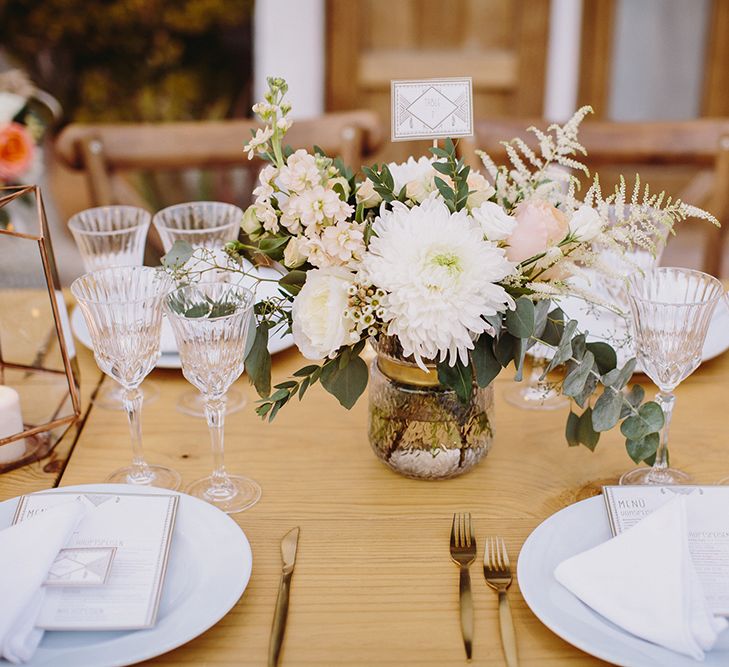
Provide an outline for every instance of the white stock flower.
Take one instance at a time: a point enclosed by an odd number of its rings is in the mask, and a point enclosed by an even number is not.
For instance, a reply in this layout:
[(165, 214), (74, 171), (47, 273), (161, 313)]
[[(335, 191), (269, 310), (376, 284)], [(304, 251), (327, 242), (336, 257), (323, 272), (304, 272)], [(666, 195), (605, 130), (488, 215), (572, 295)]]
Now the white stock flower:
[(598, 212), (593, 208), (584, 204), (574, 212), (569, 222), (569, 230), (576, 240), (580, 242), (586, 242), (595, 238), (602, 230), (603, 222)]
[(491, 202), (485, 202), (478, 207), (472, 210), (471, 214), (479, 225), (484, 235), (488, 240), (496, 242), (506, 240), (513, 232), (517, 222), (514, 218), (508, 215), (502, 207), (495, 203)]
[(307, 359), (317, 360), (325, 358), (335, 353), (342, 345), (350, 343), (349, 321), (345, 317), (349, 299), (349, 289), (353, 284), (354, 275), (348, 270), (342, 267), (331, 267), (324, 269), (314, 269), (307, 272), (305, 284), (294, 300), (292, 310), (293, 321), (292, 328), (294, 341), (301, 352)]
[(368, 177), (365, 181), (361, 182), (357, 188), (355, 196), (357, 204), (362, 204), (366, 208), (371, 208), (380, 204), (382, 200), (379, 194), (375, 191), (373, 182)]
[(307, 240), (302, 237), (291, 237), (288, 242), (284, 251), (283, 260), (283, 265), (290, 269), (294, 269), (302, 265), (307, 260), (308, 256), (306, 252)]
[(267, 165), (259, 172), (259, 181), (260, 185), (253, 190), (254, 197), (261, 200), (268, 200), (274, 193), (273, 181), (279, 173), (276, 167), (272, 165)]
[(0, 124), (10, 123), (26, 104), (26, 99), (19, 95), (8, 92), (0, 92)]
[(248, 153), (248, 159), (252, 160), (256, 153), (262, 150), (265, 146), (265, 145), (273, 135), (273, 129), (269, 126), (264, 127), (266, 128), (258, 129), (255, 134), (248, 143), (244, 147), (244, 151)]
[(485, 241), (481, 230), (464, 210), (451, 215), (442, 199), (433, 198), (411, 209), (397, 203), (391, 211), (382, 210), (374, 225), (375, 232), (362, 263), (363, 272), (373, 284), (386, 290), (384, 319), (388, 322), (387, 334), (397, 336), (406, 355), (412, 355), (420, 366), (428, 359), (448, 359), (452, 366), (458, 358), (468, 364), (468, 350), (473, 348), (473, 339), (490, 327), (482, 317), (513, 308), (513, 300), (497, 282), (513, 272), (515, 266), (506, 260), (504, 251), (491, 242)]
[(486, 178), (480, 173), (476, 171), (470, 171), (467, 178), (467, 183), (470, 193), (466, 203), (467, 209), (472, 210), (479, 207), (493, 196), (495, 190)]
[(336, 192), (319, 185), (300, 194), (292, 205), (296, 207), (296, 211), (301, 222), (306, 228), (313, 227), (318, 228), (345, 220), (353, 213), (352, 207), (340, 199)]
[(255, 215), (262, 224), (263, 228), (268, 232), (275, 233), (279, 231), (279, 226), (277, 213), (271, 204), (266, 201), (253, 204)]
[(309, 262), (315, 266), (322, 268), (339, 265), (346, 265), (361, 259), (365, 251), (364, 236), (361, 224), (344, 221), (324, 228), (320, 234), (309, 239), (306, 246)]
[(292, 125), (292, 121), (286, 118), (281, 118), (277, 121), (276, 125), (278, 129), (284, 132), (288, 131)]
[(280, 170), (279, 183), (282, 188), (290, 192), (299, 193), (312, 188), (321, 184), (321, 174), (317, 165), (316, 158), (303, 149), (299, 149), (289, 156), (284, 167)]

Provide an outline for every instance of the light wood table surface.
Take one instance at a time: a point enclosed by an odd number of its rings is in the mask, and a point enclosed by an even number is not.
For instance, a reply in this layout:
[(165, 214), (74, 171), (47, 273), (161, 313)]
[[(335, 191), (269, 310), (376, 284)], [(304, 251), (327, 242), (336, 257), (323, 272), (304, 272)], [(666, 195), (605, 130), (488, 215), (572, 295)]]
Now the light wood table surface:
[[(472, 511), (479, 544), (479, 558), (472, 568), (475, 615), (474, 665), (504, 665), (499, 635), (496, 596), (485, 584), (479, 562), (485, 535), (504, 535), (513, 562), (527, 535), (544, 519), (572, 502), (595, 494), (631, 466), (618, 432), (603, 437), (595, 452), (567, 446), (563, 438), (565, 412), (529, 412), (510, 407), (502, 398), (509, 381), (506, 374), (496, 382), (495, 444), (477, 469), (459, 478), (441, 482), (421, 482), (400, 477), (383, 466), (370, 451), (366, 430), (366, 399), (348, 413), (318, 386), (283, 410), (272, 425), (262, 423), (253, 412), (254, 393), (242, 379), (238, 386), (249, 395), (249, 407), (228, 417), (226, 451), (229, 470), (246, 474), (261, 483), (264, 495), (256, 507), (234, 516), (252, 544), (254, 563), (250, 584), (235, 608), (210, 631), (149, 664), (264, 666), (280, 568), (279, 539), (292, 526), (302, 527), (282, 661), (282, 666), (458, 666), (466, 664), (459, 626), (457, 567), (450, 561), (448, 545), (451, 518), (454, 511)], [(729, 445), (725, 424), (729, 354), (705, 364), (679, 388), (672, 433), (674, 463), (692, 473), (698, 483), (711, 483), (729, 473)], [(175, 412), (175, 401), (189, 386), (179, 372), (157, 370), (151, 376), (161, 389), (161, 397), (143, 412), (147, 460), (175, 466), (188, 484), (211, 469), (205, 422)], [(123, 414), (92, 408), (61, 480), (61, 485), (102, 482), (110, 471), (130, 460), (129, 437)], [(510, 591), (521, 665), (604, 665), (556, 637), (530, 612), (520, 595), (517, 581)], [(303, 363), (297, 352), (289, 349), (274, 358), (274, 378), (281, 379)], [(0, 475), (0, 497), (11, 497), (19, 488)]]

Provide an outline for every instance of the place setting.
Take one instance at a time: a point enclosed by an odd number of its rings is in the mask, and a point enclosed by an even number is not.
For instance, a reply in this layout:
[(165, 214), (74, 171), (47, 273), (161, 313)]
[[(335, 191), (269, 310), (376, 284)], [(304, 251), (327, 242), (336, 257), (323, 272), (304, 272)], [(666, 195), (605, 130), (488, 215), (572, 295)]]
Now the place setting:
[[(581, 107), (563, 122), (522, 128), (480, 148), (472, 77), (391, 80), (391, 142), (429, 140), (429, 148), (403, 161), (358, 162), (367, 140), (357, 124), (325, 134), (340, 142), (338, 154), (312, 142), (307, 121), (296, 120), (286, 79), (268, 76), (249, 136), (230, 135), (239, 162), (255, 176), (248, 207), (207, 198), (147, 209), (115, 202), (89, 207), (69, 217), (68, 227), (83, 261), (83, 274), (61, 282), (40, 187), (13, 184), (0, 188), (0, 210), (30, 199), (32, 216), (0, 228), (8, 280), (36, 261), (32, 282), (0, 290), (0, 488), (0, 664), (107, 667), (137, 664), (168, 653), (174, 664), (436, 664), (506, 664), (595, 658), (630, 667), (726, 663), (729, 652), (729, 527), (724, 510), (729, 497), (729, 461), (721, 470), (715, 420), (690, 443), (685, 423), (698, 420), (697, 408), (715, 414), (729, 342), (729, 296), (722, 280), (702, 270), (664, 265), (666, 242), (691, 220), (713, 231), (720, 221), (709, 211), (623, 178), (610, 189), (588, 167), (591, 107)], [(426, 644), (405, 643), (415, 622)], [(450, 565), (447, 589), (440, 572)]]

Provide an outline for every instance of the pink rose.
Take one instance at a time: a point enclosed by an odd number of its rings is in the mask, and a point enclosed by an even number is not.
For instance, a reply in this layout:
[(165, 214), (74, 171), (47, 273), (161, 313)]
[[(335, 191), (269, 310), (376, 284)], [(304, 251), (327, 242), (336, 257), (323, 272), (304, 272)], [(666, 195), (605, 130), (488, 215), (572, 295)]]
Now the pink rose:
[(506, 253), (509, 260), (519, 263), (544, 252), (564, 239), (569, 232), (569, 224), (565, 215), (551, 204), (544, 200), (538, 199), (532, 199), (520, 203), (516, 208), (513, 216), (516, 220), (516, 226), (509, 238)]
[(25, 127), (17, 123), (10, 123), (0, 127), (0, 179), (10, 181), (20, 178), (30, 166), (34, 151), (34, 144)]

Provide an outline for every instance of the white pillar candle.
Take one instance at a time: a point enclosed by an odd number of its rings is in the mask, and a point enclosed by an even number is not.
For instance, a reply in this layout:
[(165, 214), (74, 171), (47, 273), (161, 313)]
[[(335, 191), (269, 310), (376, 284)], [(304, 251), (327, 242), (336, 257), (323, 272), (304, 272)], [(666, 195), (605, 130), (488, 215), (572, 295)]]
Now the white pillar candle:
[[(0, 385), (0, 439), (21, 433), (24, 429), (18, 393), (11, 387)], [(24, 438), (0, 447), (0, 464), (18, 460), (25, 454), (26, 444)]]

